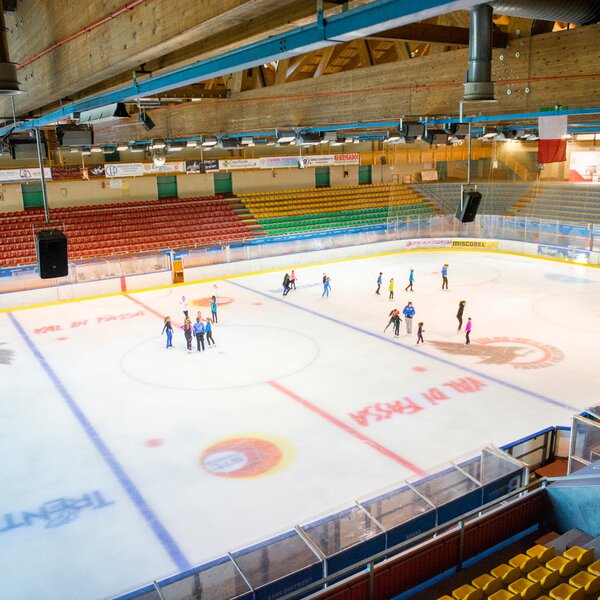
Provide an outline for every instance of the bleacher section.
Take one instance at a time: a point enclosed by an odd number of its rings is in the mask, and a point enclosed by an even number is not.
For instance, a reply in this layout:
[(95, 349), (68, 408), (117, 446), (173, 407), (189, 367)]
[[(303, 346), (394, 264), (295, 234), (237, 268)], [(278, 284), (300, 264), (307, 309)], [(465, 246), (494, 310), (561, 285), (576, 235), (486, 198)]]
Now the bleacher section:
[(534, 545), (522, 553), (514, 555), (507, 563), (496, 564), (489, 572), (485, 572), (474, 578), (470, 584), (465, 584), (453, 590), (451, 595), (440, 596), (437, 600), (481, 600), (485, 598), (492, 600), (582, 600), (593, 595), (595, 599), (600, 591), (600, 560), (596, 560), (594, 546), (598, 543), (598, 538), (583, 546), (573, 545), (561, 550), (560, 544)]
[(517, 201), (513, 207), (513, 214), (560, 221), (600, 222), (600, 185), (564, 184), (544, 184), (533, 187)]
[[(515, 215), (514, 206), (531, 192), (533, 185), (529, 183), (497, 183), (493, 184), (477, 183), (477, 189), (482, 195), (482, 200), (479, 209), (479, 214), (507, 215)], [(445, 214), (454, 213), (460, 201), (461, 184), (431, 184), (414, 184), (410, 186), (414, 191), (420, 193), (438, 207)]]
[(246, 194), (238, 196), (269, 236), (281, 235), (375, 225), (385, 223), (389, 217), (401, 219), (426, 217), (436, 213), (435, 207), (418, 193), (403, 185), (374, 185), (322, 188)]
[[(244, 207), (236, 200), (213, 197), (172, 198), (149, 201), (50, 209), (51, 223), (60, 229), (65, 228), (68, 240), (70, 260), (149, 251), (170, 248), (191, 248), (201, 245), (228, 243), (257, 236), (257, 226)], [(4, 267), (35, 264), (36, 260), (33, 228), (40, 229), (44, 224), (44, 210), (39, 208), (0, 215), (0, 264)]]

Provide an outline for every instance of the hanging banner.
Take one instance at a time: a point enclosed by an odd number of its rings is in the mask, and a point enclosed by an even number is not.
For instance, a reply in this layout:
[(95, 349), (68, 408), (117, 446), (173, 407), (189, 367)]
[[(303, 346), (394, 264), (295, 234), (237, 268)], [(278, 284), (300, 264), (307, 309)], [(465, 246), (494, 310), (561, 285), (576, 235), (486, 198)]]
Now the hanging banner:
[(82, 165), (62, 165), (60, 166), (52, 166), (51, 168), (52, 180), (79, 180), (83, 179), (82, 170)]
[(220, 170), (230, 170), (253, 169), (260, 169), (260, 159), (221, 159), (218, 161)]
[(168, 162), (161, 166), (157, 166), (152, 163), (144, 163), (143, 166), (145, 174), (170, 173), (182, 173), (186, 172), (186, 164), (185, 160), (180, 162)]
[[(18, 183), (32, 181), (40, 181), (41, 177), (40, 168), (23, 168), (21, 169), (14, 169), (0, 170), (0, 183)], [(52, 179), (51, 167), (44, 167), (44, 175), (46, 179)]]
[(105, 164), (90, 164), (82, 167), (82, 179), (86, 180), (91, 179), (99, 179), (105, 177)]
[(322, 155), (310, 155), (298, 157), (298, 164), (301, 168), (314, 167), (320, 167), (342, 165), (359, 164), (360, 160), (360, 156), (357, 152), (350, 154)]
[(569, 179), (572, 182), (591, 182), (598, 183), (600, 180), (600, 152), (596, 151), (580, 152), (571, 151), (570, 156)]
[(188, 160), (185, 162), (186, 168), (186, 172), (191, 174), (195, 173), (199, 173), (201, 174), (211, 172), (215, 172), (219, 170), (219, 161), (214, 159), (209, 160)]
[(344, 154), (334, 154), (334, 164), (342, 164), (346, 165), (355, 164), (360, 164), (360, 153), (348, 153)]
[(112, 163), (104, 166), (104, 170), (106, 177), (135, 177), (144, 175), (144, 163)]
[(263, 169), (290, 168), (294, 168), (298, 167), (298, 161), (299, 157), (294, 155), (295, 156), (286, 156), (266, 157), (260, 158), (260, 168)]

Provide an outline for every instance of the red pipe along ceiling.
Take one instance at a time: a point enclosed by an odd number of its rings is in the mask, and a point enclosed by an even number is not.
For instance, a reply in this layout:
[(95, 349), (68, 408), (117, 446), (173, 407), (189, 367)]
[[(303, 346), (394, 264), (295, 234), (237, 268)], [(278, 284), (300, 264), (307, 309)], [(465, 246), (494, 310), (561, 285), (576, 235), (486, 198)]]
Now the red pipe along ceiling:
[(53, 50), (71, 41), (84, 34), (89, 32), (145, 2), (145, 0), (132, 0), (121, 7), (111, 12), (97, 20), (90, 23), (79, 30), (67, 36), (35, 54), (21, 63), (17, 65), (17, 69), (21, 69)]

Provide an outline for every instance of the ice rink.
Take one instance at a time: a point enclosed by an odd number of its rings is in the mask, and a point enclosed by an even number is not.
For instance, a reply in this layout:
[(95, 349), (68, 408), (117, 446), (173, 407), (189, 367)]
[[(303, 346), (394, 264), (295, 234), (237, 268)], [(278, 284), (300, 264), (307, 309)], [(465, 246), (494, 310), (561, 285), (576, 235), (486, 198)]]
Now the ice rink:
[[(197, 564), (407, 478), (419, 476), (443, 462), (487, 444), (505, 444), (550, 425), (569, 425), (573, 412), (598, 401), (593, 393), (600, 328), (600, 270), (503, 254), (434, 251), (395, 254), (297, 269), (297, 289), (283, 299), (281, 292), (282, 271), (216, 281), (219, 306), (214, 349), (188, 354), (182, 330), (181, 295), (187, 296), (191, 315), (209, 316), (208, 300), (215, 290), (211, 282), (54, 305), (0, 314), (0, 591), (10, 600), (83, 600), (101, 598)], [(410, 299), (416, 310), (412, 335), (407, 335), (403, 320), (399, 339), (384, 330), (391, 308), (403, 308)], [(460, 299), (473, 323), (472, 346), (466, 347), (455, 316)], [(167, 350), (161, 331), (165, 314), (175, 322), (174, 349)], [(449, 291), (441, 291), (440, 268), (449, 263)], [(321, 299), (323, 272), (331, 277), (332, 295)], [(416, 324), (424, 321), (425, 345), (416, 347)], [(404, 292), (410, 267), (415, 269), (415, 292)], [(396, 281), (395, 300), (387, 300), (390, 276)], [(380, 297), (374, 294), (379, 271), (384, 280)]]

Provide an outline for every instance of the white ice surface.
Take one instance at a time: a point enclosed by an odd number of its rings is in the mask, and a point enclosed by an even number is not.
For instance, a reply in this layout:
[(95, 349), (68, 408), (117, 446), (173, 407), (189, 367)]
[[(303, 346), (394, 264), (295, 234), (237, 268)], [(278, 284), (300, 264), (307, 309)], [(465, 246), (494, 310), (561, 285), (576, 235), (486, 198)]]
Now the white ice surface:
[[(568, 425), (575, 410), (598, 402), (593, 393), (598, 367), (596, 347), (600, 328), (600, 270), (498, 254), (425, 252), (393, 255), (297, 269), (298, 288), (283, 299), (278, 291), (283, 274), (270, 273), (218, 282), (218, 296), (233, 301), (220, 307), (214, 335), (218, 347), (202, 353), (187, 354), (182, 331), (175, 328), (175, 350), (165, 350), (161, 314), (181, 323), (179, 299), (184, 293), (195, 316), (195, 301), (213, 294), (212, 282), (0, 314), (0, 371), (0, 588), (7, 599), (97, 599), (176, 571), (178, 565), (199, 563), (409, 477), (489, 443), (504, 444), (550, 425)], [(206, 449), (228, 438), (268, 439), (283, 452), (279, 467), (257, 477), (223, 477), (202, 466), (201, 457)], [(78, 498), (99, 491), (105, 506), (80, 510), (57, 523), (38, 517), (43, 504), (61, 498)], [(417, 308), (412, 336), (383, 333), (391, 308), (405, 306), (409, 298)], [(460, 299), (468, 301), (464, 316), (473, 318), (472, 347), (464, 348), (464, 335), (456, 333), (456, 309)], [(449, 262), (450, 291), (441, 291), (440, 267)], [(322, 272), (331, 276), (332, 294), (321, 300)], [(416, 323), (425, 322), (425, 346), (416, 347)], [(415, 292), (404, 293), (410, 267), (415, 269)], [(387, 300), (387, 283), (392, 275), (396, 282), (396, 301)], [(374, 294), (377, 272), (385, 272), (381, 297)], [(232, 457), (226, 453), (213, 456), (213, 463), (227, 471), (219, 461)]]

